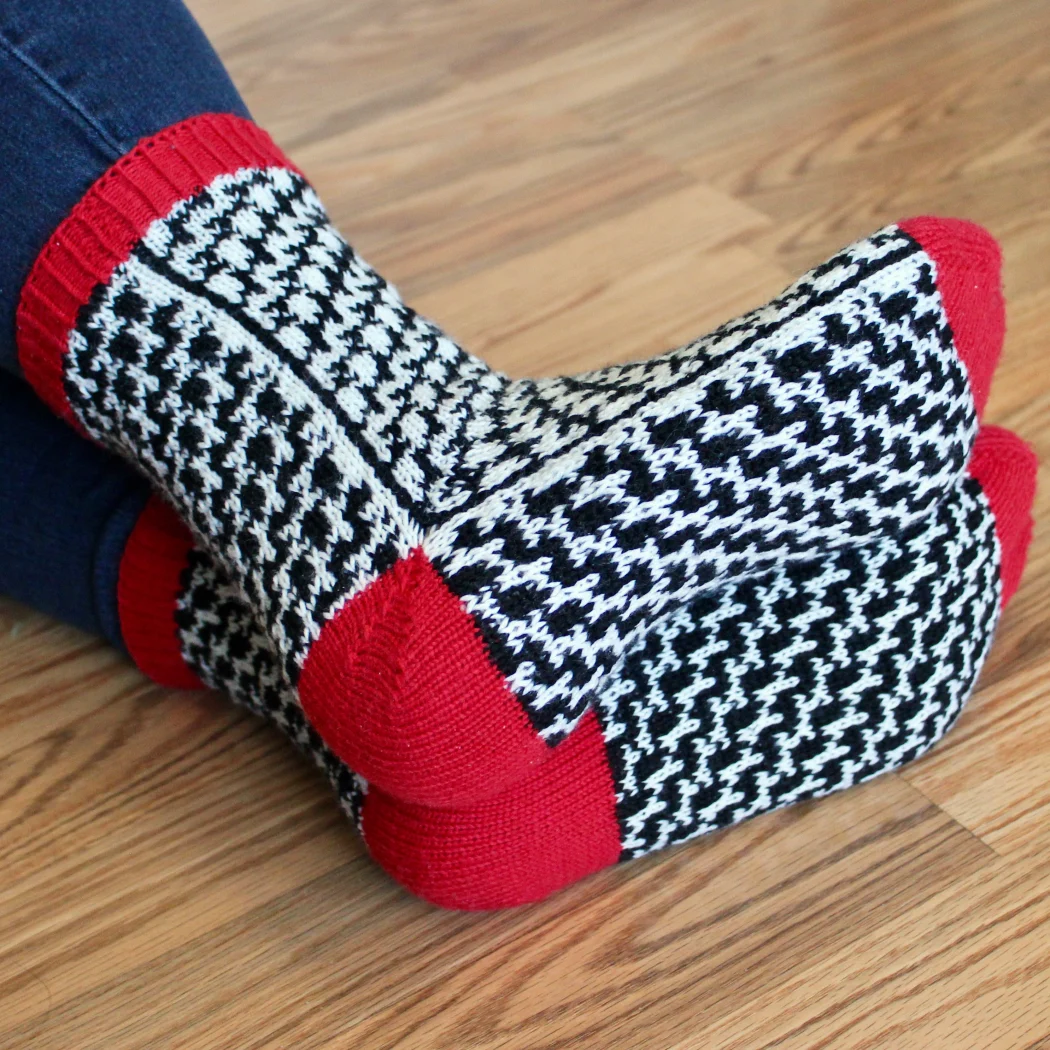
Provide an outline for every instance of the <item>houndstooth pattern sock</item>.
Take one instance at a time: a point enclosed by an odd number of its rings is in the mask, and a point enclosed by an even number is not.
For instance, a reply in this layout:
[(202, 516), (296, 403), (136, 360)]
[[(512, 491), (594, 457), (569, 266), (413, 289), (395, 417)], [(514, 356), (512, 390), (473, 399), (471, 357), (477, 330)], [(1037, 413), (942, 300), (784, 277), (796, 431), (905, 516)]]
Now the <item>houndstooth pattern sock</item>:
[[(11, 548), (0, 563), (5, 580), (27, 599), (41, 559), (55, 562), (51, 574), (75, 577), (118, 541), (95, 505), (76, 498), (81, 475), (107, 493), (122, 492), (119, 529), (130, 528), (117, 576), (103, 571), (89, 601), (119, 611), (114, 641), (126, 644), (139, 665), (172, 685), (200, 687), (200, 675), (273, 723), (325, 772), (346, 812), (364, 831), (381, 864), (431, 899), (466, 907), (519, 902), (549, 890), (595, 865), (642, 855), (775, 807), (847, 786), (910, 759), (944, 731), (958, 709), (994, 613), (996, 588), (1005, 600), (1016, 586), (1028, 537), (1034, 463), (1022, 444), (1007, 433), (986, 427), (978, 437), (969, 470), (973, 477), (931, 518), (895, 537), (729, 585), (658, 621), (609, 680), (590, 715), (528, 782), (472, 810), (423, 811), (373, 791), (332, 753), (305, 719), (273, 645), (239, 590), (214, 557), (199, 548), (168, 506), (147, 491), (122, 464), (82, 441), (13, 382), (0, 387), (0, 421), (15, 482), (6, 492)], [(85, 603), (58, 598), (51, 612), (77, 618)], [(53, 544), (54, 528), (83, 536), (82, 544)], [(107, 620), (99, 616), (90, 630), (106, 630)], [(125, 516), (128, 503), (142, 512)]]
[(531, 902), (601, 867), (654, 852), (771, 810), (850, 787), (920, 757), (951, 727), (966, 702), (989, 650), (998, 615), (1018, 584), (1031, 534), (1036, 465), (1032, 452), (1012, 434), (990, 427), (979, 436), (969, 477), (926, 523), (866, 547), (838, 550), (821, 563), (791, 564), (757, 579), (742, 580), (675, 613), (636, 646), (619, 677), (549, 762), (497, 798), (452, 811), (409, 805), (371, 789), (360, 807), (363, 833), (376, 861), (413, 891), (445, 907), (492, 908)]
[[(97, 183), (43, 251), (23, 293), (18, 339), (26, 375), (53, 406), (98, 440), (135, 461), (225, 565), (265, 630), (307, 716), (332, 750), (376, 783), (414, 801), (454, 804), (520, 779), (574, 728), (622, 656), (657, 619), (714, 587), (802, 558), (905, 529), (925, 514), (962, 473), (976, 427), (974, 393), (1002, 334), (986, 323), (965, 358), (946, 291), (944, 267), (907, 228), (891, 227), (843, 251), (768, 305), (663, 358), (566, 379), (513, 381), (487, 368), (403, 304), (394, 289), (360, 259), (332, 227), (313, 191), (258, 128), (234, 118), (197, 118), (143, 143)], [(936, 228), (961, 262), (953, 272), (994, 318), (999, 257), (985, 234)]]
[(534, 899), (597, 867), (646, 855), (777, 808), (844, 789), (916, 759), (945, 734), (958, 716), (986, 658), (1001, 606), (1016, 587), (1029, 535), (1035, 463), (1028, 449), (1010, 433), (987, 427), (978, 439), (972, 472), (928, 518), (897, 535), (731, 584), (668, 615), (634, 646), (583, 724), (524, 784), (471, 809), (441, 811), (407, 804), (373, 790), (339, 761), (306, 724), (281, 675), (273, 645), (228, 577), (208, 554), (198, 551), (190, 556), (178, 617), (183, 651), (204, 680), (281, 728), (326, 773), (340, 801), (384, 867), (422, 895), (453, 907), (495, 907)]

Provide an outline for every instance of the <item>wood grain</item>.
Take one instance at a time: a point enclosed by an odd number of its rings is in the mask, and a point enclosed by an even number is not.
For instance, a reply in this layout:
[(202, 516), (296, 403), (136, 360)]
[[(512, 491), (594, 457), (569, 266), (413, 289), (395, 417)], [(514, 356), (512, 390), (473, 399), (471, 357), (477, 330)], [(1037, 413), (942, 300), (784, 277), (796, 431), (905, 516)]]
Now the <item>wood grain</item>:
[[(620, 1048), (1039, 1050), (1050, 1046), (1050, 701), (1050, 489), (1044, 483), (1028, 576), (1004, 622), (978, 692), (949, 738), (918, 764), (844, 795), (775, 814), (667, 854), (603, 873), (537, 907), (484, 917), (441, 913), (408, 897), (374, 868), (319, 782), (278, 737), (214, 698), (159, 691), (101, 643), (7, 601), (0, 608), (0, 1047), (21, 1050), (176, 1048)], [(759, 303), (843, 242), (904, 215), (938, 210), (986, 222), (1004, 243), (1011, 328), (989, 418), (1018, 429), (1050, 463), (1050, 8), (1044, 0), (809, 0), (606, 0), (576, 5), (543, 0), (191, 0), (253, 111), (312, 177), (345, 232), (414, 302), (497, 366), (522, 375), (574, 370), (653, 353)]]

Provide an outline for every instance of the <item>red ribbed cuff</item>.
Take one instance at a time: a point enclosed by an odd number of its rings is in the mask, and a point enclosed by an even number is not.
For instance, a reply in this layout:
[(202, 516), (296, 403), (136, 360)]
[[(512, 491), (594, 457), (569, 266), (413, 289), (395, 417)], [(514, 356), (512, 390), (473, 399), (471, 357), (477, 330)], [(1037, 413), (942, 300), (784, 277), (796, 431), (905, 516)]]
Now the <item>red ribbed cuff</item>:
[(107, 282), (118, 265), (125, 261), (154, 220), (167, 216), (178, 202), (193, 197), (220, 176), (249, 168), (284, 167), (297, 170), (263, 130), (246, 119), (226, 114), (204, 114), (184, 121), (145, 139), (100, 177), (54, 232), (34, 264), (21, 295), (16, 323), (19, 358), (26, 378), (56, 414), (77, 426), (63, 386), (63, 358), (79, 312), (98, 285)]

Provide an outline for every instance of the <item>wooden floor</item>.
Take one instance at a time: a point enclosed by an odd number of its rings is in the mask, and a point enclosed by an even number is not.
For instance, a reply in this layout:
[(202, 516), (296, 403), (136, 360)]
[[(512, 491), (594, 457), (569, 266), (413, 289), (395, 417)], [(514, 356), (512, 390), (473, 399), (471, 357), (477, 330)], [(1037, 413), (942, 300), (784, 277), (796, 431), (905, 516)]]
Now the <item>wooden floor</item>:
[[(952, 734), (923, 762), (847, 794), (757, 820), (683, 849), (603, 873), (539, 906), (487, 917), (441, 913), (410, 898), (373, 867), (321, 784), (275, 735), (215, 699), (159, 691), (97, 641), (8, 603), (0, 605), (0, 1047), (39, 1050), (166, 1048), (628, 1048), (1049, 1050), (1050, 1046), (1050, 529), (1039, 526), (1025, 583), (1006, 618), (977, 694)], [(415, 302), (494, 364), (520, 374), (572, 370), (656, 352), (762, 301), (842, 244), (898, 217), (928, 211), (969, 216), (988, 225), (1004, 242), (1011, 331), (989, 418), (1019, 430), (1050, 464), (1050, 7), (1048, 0), (499, 0), (194, 0), (193, 6), (255, 113), (312, 178), (353, 243)]]

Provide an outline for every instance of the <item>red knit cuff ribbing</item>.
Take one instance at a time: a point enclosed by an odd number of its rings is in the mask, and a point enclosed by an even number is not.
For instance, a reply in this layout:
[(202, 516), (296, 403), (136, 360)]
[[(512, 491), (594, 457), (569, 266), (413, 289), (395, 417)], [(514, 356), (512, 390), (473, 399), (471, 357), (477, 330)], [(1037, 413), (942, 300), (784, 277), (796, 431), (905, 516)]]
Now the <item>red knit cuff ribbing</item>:
[(100, 177), (54, 232), (34, 264), (21, 295), (16, 323), (19, 358), (25, 377), (55, 413), (76, 425), (63, 385), (63, 357), (78, 314), (96, 286), (109, 280), (115, 268), (127, 259), (152, 222), (168, 215), (176, 204), (199, 193), (217, 177), (247, 168), (284, 167), (296, 170), (263, 129), (245, 119), (227, 114), (204, 114), (176, 124), (141, 142)]

